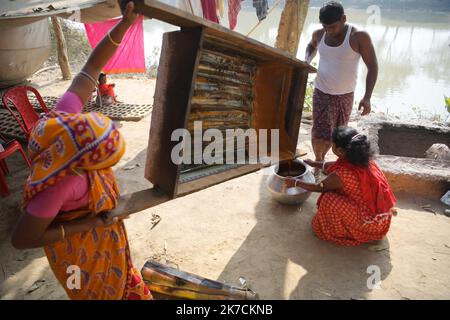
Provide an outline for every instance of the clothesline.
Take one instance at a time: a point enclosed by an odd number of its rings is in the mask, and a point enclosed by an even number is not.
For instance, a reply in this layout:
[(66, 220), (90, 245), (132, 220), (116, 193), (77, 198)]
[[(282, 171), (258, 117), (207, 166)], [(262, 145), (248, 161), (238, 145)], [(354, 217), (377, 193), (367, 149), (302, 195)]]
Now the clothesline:
[[(179, 0), (178, 5), (183, 7), (185, 11), (189, 12), (195, 15), (200, 16), (215, 23), (220, 24), (220, 19), (223, 18), (224, 10), (224, 0)], [(236, 27), (238, 14), (241, 10), (241, 5), (245, 0), (228, 0), (228, 20), (230, 29), (232, 30)], [(267, 17), (269, 10), (268, 0), (250, 0), (256, 10), (256, 13), (259, 21), (263, 20)], [(276, 0), (276, 7), (282, 0)]]
[(262, 22), (267, 19), (267, 18), (273, 11), (281, 2), (281, 0), (277, 0), (277, 1), (273, 6), (268, 12), (266, 18), (266, 19), (258, 21), (258, 23), (245, 35), (248, 37)]

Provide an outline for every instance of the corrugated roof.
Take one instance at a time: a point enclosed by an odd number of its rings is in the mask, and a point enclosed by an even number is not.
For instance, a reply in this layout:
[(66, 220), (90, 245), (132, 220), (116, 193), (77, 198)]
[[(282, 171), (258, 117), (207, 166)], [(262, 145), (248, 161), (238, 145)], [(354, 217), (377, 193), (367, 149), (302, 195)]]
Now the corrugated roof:
[(29, 1), (25, 0), (12, 0), (7, 1), (1, 1), (0, 8), (0, 19), (22, 18), (41, 17), (70, 12), (76, 10), (80, 10), (93, 7), (99, 4), (110, 2), (106, 0), (33, 0)]

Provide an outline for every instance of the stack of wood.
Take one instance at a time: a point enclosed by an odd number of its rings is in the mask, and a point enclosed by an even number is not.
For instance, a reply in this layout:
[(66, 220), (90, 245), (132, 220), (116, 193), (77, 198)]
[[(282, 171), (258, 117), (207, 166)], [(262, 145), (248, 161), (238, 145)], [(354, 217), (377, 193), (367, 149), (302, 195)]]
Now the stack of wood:
[[(191, 100), (191, 107), (188, 119), (187, 128), (194, 138), (194, 121), (201, 121), (203, 131), (213, 128), (219, 130), (225, 139), (227, 129), (239, 129), (248, 130), (251, 126), (254, 94), (253, 87), (254, 80), (257, 69), (257, 63), (254, 59), (218, 46), (209, 42), (205, 42), (201, 50), (197, 74), (195, 80), (193, 96)], [(198, 165), (183, 165), (182, 172), (206, 167), (206, 164)], [(202, 152), (210, 142), (206, 141), (202, 145)], [(248, 150), (248, 138), (245, 144), (246, 150)], [(191, 150), (195, 150), (193, 145), (195, 141), (191, 140), (192, 146)], [(239, 152), (236, 145), (235, 153)], [(224, 162), (227, 155), (223, 154)], [(225, 150), (225, 141), (222, 142)], [(192, 153), (192, 164), (194, 157)]]
[(219, 282), (211, 280), (189, 273), (178, 270), (158, 263), (154, 261), (147, 261), (141, 271), (141, 273), (145, 282), (155, 298), (156, 299), (179, 299), (202, 300), (258, 300), (258, 295), (249, 289), (235, 287)]

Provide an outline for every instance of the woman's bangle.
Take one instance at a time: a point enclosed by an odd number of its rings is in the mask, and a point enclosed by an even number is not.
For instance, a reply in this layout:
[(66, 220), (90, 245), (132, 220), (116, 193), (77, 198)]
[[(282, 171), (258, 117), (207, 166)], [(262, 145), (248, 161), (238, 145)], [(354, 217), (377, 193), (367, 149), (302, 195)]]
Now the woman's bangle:
[(118, 43), (113, 40), (111, 36), (110, 31), (107, 33), (109, 39), (112, 44), (116, 46), (120, 46), (121, 43)]
[(326, 163), (324, 159), (322, 166), (322, 173), (325, 174), (326, 174), (325, 169), (325, 165)]
[(62, 239), (65, 239), (65, 230), (62, 222), (60, 225), (60, 227)]
[(92, 82), (96, 88), (98, 87), (98, 83), (97, 82), (90, 74), (84, 71), (80, 71), (79, 74), (84, 76)]

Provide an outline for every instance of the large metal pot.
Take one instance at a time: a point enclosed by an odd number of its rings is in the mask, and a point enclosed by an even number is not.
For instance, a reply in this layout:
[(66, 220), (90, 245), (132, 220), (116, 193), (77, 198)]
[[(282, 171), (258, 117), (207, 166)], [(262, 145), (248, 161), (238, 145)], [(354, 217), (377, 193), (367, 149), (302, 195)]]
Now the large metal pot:
[(271, 167), (271, 174), (267, 180), (267, 188), (271, 193), (274, 199), (280, 203), (287, 204), (297, 205), (302, 203), (310, 196), (311, 192), (297, 187), (287, 188), (285, 184), (286, 177), (292, 177), (310, 183), (314, 183), (315, 179), (310, 166), (300, 159), (297, 159), (289, 161), (283, 161)]

